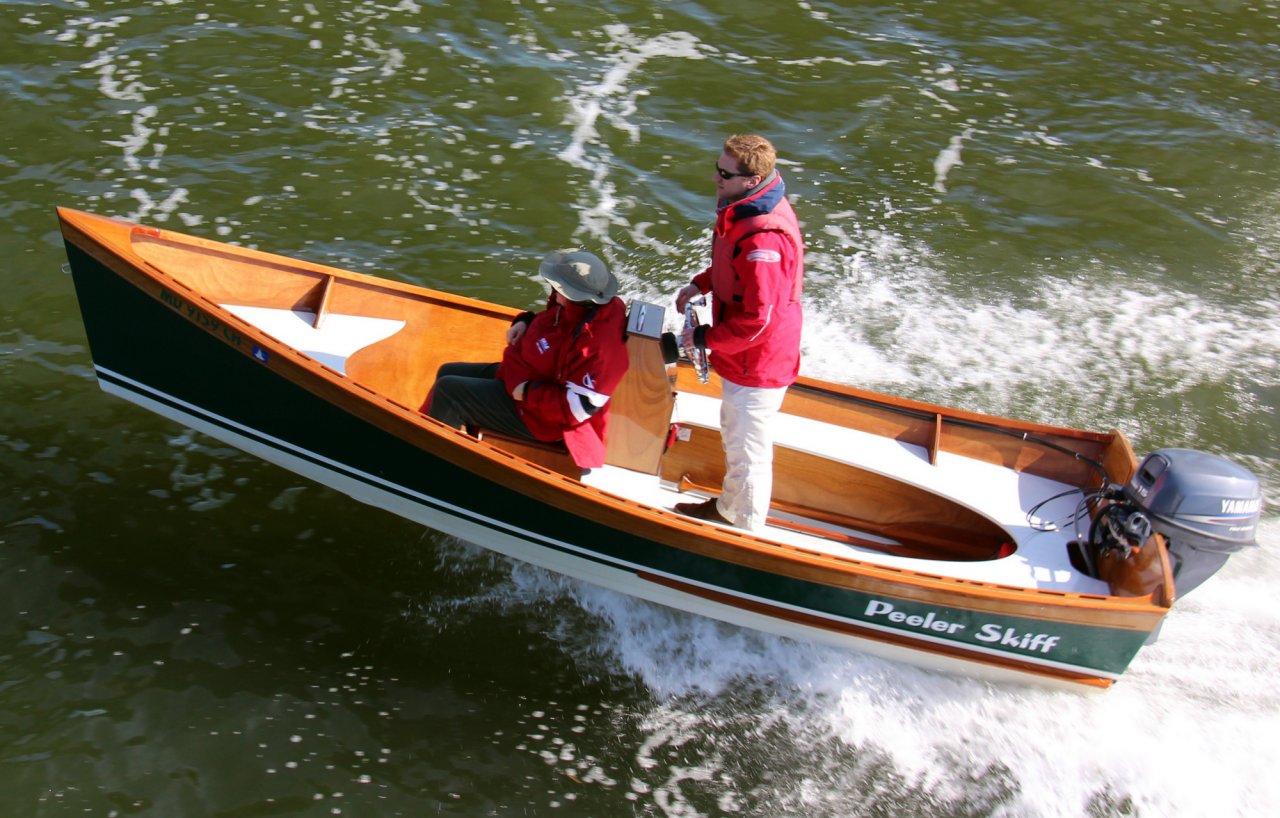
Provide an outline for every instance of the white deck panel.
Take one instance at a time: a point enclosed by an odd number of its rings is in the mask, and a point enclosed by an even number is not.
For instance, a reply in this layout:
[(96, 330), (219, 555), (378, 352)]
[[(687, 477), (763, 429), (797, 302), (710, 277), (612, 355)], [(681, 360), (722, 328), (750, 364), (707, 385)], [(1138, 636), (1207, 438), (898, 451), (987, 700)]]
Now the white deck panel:
[(346, 360), (357, 351), (392, 336), (406, 325), (400, 320), (331, 313), (326, 313), (319, 329), (314, 326), (315, 316), (314, 312), (223, 304), (223, 308), (285, 344), (344, 374)]

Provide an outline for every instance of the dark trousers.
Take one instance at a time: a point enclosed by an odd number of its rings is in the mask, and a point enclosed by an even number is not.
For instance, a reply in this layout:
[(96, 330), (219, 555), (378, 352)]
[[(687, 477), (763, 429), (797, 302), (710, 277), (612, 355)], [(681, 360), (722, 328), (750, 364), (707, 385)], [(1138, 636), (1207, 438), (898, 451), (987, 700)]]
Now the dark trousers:
[(442, 365), (437, 372), (437, 378), (429, 396), (426, 410), (428, 415), (456, 428), (476, 426), (513, 437), (536, 440), (519, 415), (516, 403), (496, 375), (499, 364), (456, 362)]

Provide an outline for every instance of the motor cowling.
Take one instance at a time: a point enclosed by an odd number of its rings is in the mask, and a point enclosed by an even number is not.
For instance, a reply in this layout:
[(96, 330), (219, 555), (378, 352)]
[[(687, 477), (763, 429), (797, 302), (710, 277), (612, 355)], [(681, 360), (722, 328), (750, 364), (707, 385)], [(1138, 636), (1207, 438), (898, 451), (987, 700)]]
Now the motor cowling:
[(1142, 528), (1142, 518), (1149, 522), (1150, 530), (1165, 536), (1173, 564), (1175, 584), (1179, 594), (1185, 594), (1221, 568), (1231, 554), (1256, 545), (1256, 532), (1263, 505), (1260, 482), (1252, 472), (1226, 458), (1197, 450), (1170, 448), (1157, 450), (1146, 456), (1135, 473), (1122, 490), (1123, 499), (1132, 509), (1126, 521), (1131, 527)]

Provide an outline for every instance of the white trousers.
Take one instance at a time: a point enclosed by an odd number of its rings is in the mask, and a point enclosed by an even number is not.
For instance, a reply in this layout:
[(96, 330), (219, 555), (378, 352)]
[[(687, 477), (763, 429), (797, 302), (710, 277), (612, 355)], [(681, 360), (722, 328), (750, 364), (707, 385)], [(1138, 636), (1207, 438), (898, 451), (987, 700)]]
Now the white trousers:
[(720, 513), (737, 527), (759, 532), (764, 527), (769, 511), (772, 487), (773, 443), (771, 424), (783, 401), (787, 387), (773, 388), (746, 387), (722, 380), (721, 432), (726, 464), (726, 473), (717, 507)]

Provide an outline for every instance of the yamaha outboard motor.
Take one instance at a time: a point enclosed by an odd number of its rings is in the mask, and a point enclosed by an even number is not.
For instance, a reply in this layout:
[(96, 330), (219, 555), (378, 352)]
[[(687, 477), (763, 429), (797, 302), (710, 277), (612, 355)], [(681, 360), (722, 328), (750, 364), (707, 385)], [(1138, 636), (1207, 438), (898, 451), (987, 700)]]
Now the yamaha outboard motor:
[(1116, 501), (1097, 515), (1090, 533), (1090, 543), (1097, 549), (1126, 549), (1141, 546), (1154, 531), (1167, 538), (1177, 593), (1182, 596), (1219, 570), (1231, 554), (1256, 544), (1256, 531), (1262, 508), (1260, 483), (1250, 471), (1220, 456), (1190, 449), (1159, 449), (1146, 457), (1127, 484), (1113, 487), (1107, 497)]

